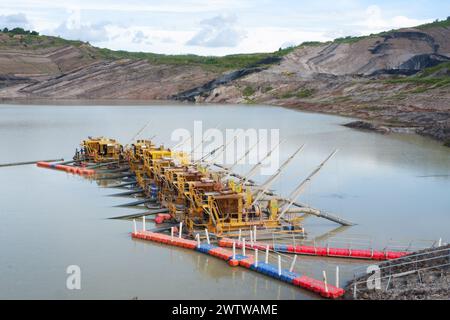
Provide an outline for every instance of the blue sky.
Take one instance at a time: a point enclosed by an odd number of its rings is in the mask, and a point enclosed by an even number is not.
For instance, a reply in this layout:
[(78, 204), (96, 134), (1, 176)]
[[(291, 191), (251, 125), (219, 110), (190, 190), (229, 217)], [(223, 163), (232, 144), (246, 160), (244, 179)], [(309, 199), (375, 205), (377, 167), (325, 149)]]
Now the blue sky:
[(363, 35), (396, 28), (413, 26), (450, 16), (450, 1), (442, 0), (395, 1), (337, 0), (327, 1), (279, 0), (176, 0), (169, 1), (135, 0), (126, 1), (106, 0), (58, 0), (2, 0), (0, 12), (0, 27), (10, 27), (19, 26), (36, 30), (44, 34), (57, 35), (67, 38), (88, 41), (97, 46), (118, 49), (174, 54), (189, 53), (208, 55), (222, 55), (234, 53), (265, 52), (307, 41), (324, 41), (348, 35)]

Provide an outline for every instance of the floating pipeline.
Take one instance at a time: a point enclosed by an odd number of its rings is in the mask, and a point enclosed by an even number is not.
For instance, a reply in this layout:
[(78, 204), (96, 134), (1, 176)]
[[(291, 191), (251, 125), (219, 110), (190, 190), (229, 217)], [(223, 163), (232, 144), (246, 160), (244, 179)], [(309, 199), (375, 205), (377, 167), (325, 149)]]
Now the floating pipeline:
[(58, 164), (54, 164), (46, 162), (38, 162), (35, 164), (39, 167), (58, 170), (63, 171), (74, 174), (85, 175), (91, 175), (95, 174), (95, 170), (91, 169), (87, 169), (82, 167), (76, 167)]
[(279, 272), (278, 268), (270, 264), (259, 262), (256, 264), (253, 256), (249, 255), (244, 256), (239, 254), (235, 254), (234, 259), (231, 251), (215, 245), (202, 243), (199, 246), (196, 241), (163, 234), (146, 231), (132, 232), (132, 238), (146, 240), (195, 250), (199, 252), (213, 256), (228, 262), (229, 266), (241, 266), (251, 270), (302, 288), (316, 293), (326, 298), (336, 299), (344, 295), (345, 290), (325, 283), (321, 281), (284, 269)]
[[(369, 250), (351, 249), (310, 246), (297, 246), (276, 244), (274, 245), (254, 242), (253, 244), (249, 243), (246, 243), (246, 248), (262, 250), (266, 250), (267, 246), (269, 246), (269, 250), (286, 253), (293, 253), (301, 255), (321, 256), (328, 257), (348, 258), (370, 260), (380, 260), (380, 261), (397, 259), (409, 254), (408, 252), (392, 251)], [(232, 247), (234, 240), (226, 238), (224, 238), (219, 241), (219, 246), (224, 247)], [(242, 248), (242, 242), (236, 242), (236, 248)]]

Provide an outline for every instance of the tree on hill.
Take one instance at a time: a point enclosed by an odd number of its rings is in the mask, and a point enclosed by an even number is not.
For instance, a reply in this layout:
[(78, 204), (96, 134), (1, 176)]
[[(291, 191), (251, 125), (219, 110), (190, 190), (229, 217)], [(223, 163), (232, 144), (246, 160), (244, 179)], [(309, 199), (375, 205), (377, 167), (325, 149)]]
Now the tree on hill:
[(14, 29), (9, 29), (6, 27), (4, 28), (3, 28), (2, 32), (11, 34), (16, 35), (32, 35), (37, 36), (40, 34), (36, 31), (26, 30), (22, 28), (18, 27), (12, 28)]

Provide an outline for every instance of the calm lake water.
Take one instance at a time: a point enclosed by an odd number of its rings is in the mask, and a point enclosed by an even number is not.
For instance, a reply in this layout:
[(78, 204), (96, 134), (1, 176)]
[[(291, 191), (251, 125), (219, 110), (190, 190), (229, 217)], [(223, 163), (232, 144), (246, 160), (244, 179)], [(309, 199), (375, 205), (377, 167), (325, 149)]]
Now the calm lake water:
[[(441, 238), (448, 243), (450, 239), (450, 150), (431, 140), (412, 135), (384, 135), (354, 130), (341, 126), (348, 118), (299, 112), (278, 107), (260, 106), (209, 105), (205, 106), (160, 104), (156, 105), (96, 106), (78, 105), (0, 105), (0, 163), (57, 158), (70, 159), (81, 140), (88, 136), (102, 135), (119, 139), (124, 144), (151, 119), (151, 124), (140, 136), (147, 137), (157, 134), (157, 142), (170, 142), (170, 133), (177, 128), (192, 129), (194, 120), (202, 120), (204, 128), (213, 128), (220, 124), (220, 128), (279, 128), (281, 139), (288, 139), (281, 147), (281, 160), (285, 159), (301, 144), (306, 143), (304, 151), (292, 162), (274, 188), (285, 196), (335, 148), (340, 150), (319, 174), (299, 199), (303, 202), (336, 213), (359, 225), (344, 229), (329, 221), (311, 217), (305, 220), (306, 231), (318, 241), (328, 238), (323, 232), (332, 231), (334, 243), (371, 243), (376, 249), (395, 243), (423, 246)], [(112, 207), (133, 200), (107, 196), (121, 190), (101, 188), (94, 182), (60, 172), (29, 166), (0, 168), (0, 298), (85, 299), (103, 298), (120, 299), (192, 299), (312, 299), (316, 296), (297, 288), (240, 268), (230, 268), (223, 261), (187, 250), (130, 240), (131, 222), (107, 218), (140, 211)], [(351, 278), (354, 270), (361, 263), (341, 260), (300, 257), (296, 271), (319, 278), (322, 270), (327, 270), (333, 283), (333, 271), (336, 265), (340, 265), (342, 282)], [(82, 270), (81, 290), (66, 290), (66, 267), (77, 264)], [(246, 167), (236, 169), (244, 173)], [(265, 177), (256, 177), (261, 182)]]

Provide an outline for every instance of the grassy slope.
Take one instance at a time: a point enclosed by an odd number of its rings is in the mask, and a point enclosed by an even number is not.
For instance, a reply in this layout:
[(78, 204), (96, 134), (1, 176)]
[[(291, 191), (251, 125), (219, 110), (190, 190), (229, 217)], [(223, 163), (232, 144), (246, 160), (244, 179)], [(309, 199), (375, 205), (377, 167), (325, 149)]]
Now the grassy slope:
[[(71, 45), (77, 47), (92, 58), (105, 59), (120, 59), (124, 58), (133, 59), (145, 59), (154, 64), (187, 65), (200, 66), (210, 70), (220, 71), (219, 72), (247, 67), (255, 64), (264, 59), (272, 57), (281, 57), (301, 46), (314, 46), (321, 45), (333, 42), (338, 43), (353, 43), (366, 38), (384, 35), (395, 30), (365, 36), (339, 38), (329, 42), (305, 42), (297, 47), (292, 47), (270, 53), (237, 54), (220, 57), (214, 56), (202, 56), (190, 54), (184, 55), (169, 55), (144, 52), (129, 52), (121, 50), (116, 51), (104, 48), (98, 48), (90, 46), (89, 44), (81, 41), (68, 40), (57, 37), (50, 36), (29, 34), (15, 35), (11, 32), (7, 33), (0, 32), (0, 34), (8, 35), (8, 41), (5, 43), (0, 43), (0, 49), (6, 47), (19, 47), (34, 50), (45, 48)], [(419, 29), (425, 29), (435, 27), (450, 27), (450, 19), (441, 21), (437, 21), (416, 27)]]
[(68, 40), (58, 37), (26, 34), (22, 35), (15, 35), (11, 33), (0, 32), (5, 42), (0, 42), (0, 49), (13, 48), (36, 50), (54, 47), (61, 47), (70, 45), (79, 48), (83, 53), (88, 54), (93, 58), (102, 59), (143, 59), (155, 64), (183, 65), (200, 66), (207, 69), (221, 72), (229, 70), (238, 69), (250, 66), (256, 64), (264, 59), (274, 57), (280, 57), (294, 50), (294, 48), (289, 48), (270, 53), (237, 54), (220, 57), (214, 56), (201, 56), (192, 54), (180, 55), (169, 55), (144, 52), (131, 52), (120, 50), (117, 51), (104, 48), (97, 48), (81, 41)]

